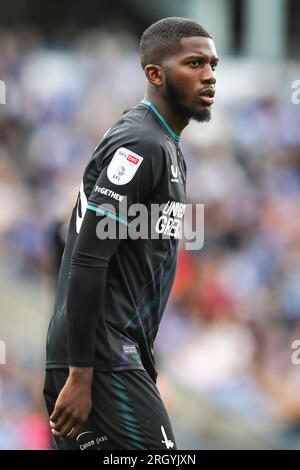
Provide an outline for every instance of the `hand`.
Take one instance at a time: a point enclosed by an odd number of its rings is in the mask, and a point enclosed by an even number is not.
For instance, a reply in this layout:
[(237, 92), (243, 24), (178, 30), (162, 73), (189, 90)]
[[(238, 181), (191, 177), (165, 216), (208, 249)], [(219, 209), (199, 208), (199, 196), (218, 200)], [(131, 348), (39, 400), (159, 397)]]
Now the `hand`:
[(92, 407), (91, 386), (92, 382), (93, 368), (71, 367), (69, 376), (57, 399), (52, 415), (50, 417), (50, 424), (52, 433), (57, 437), (62, 438), (68, 438), (73, 439), (77, 437), (83, 425), (88, 419)]

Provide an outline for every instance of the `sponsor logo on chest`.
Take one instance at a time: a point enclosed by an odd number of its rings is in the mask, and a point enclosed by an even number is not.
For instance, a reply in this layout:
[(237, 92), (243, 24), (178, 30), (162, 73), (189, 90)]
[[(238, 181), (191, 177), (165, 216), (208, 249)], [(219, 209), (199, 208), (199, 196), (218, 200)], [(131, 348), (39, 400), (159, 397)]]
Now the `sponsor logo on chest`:
[(171, 182), (179, 183), (178, 176), (178, 166), (176, 165), (171, 164), (171, 172), (172, 176), (171, 178)]

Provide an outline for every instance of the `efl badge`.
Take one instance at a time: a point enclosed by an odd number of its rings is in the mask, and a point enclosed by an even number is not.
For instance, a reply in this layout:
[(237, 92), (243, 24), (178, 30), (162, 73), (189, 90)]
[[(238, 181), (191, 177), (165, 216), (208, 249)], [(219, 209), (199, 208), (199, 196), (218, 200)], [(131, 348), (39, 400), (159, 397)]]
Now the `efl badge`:
[(107, 169), (107, 175), (109, 180), (113, 183), (117, 185), (124, 185), (131, 181), (142, 162), (144, 158), (126, 148), (122, 147), (117, 150), (114, 155)]

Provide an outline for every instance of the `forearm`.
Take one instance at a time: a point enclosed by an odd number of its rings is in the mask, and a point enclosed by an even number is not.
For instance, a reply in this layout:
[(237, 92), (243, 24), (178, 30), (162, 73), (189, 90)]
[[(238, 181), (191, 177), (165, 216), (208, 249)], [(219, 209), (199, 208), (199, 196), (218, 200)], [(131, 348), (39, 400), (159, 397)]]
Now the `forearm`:
[(79, 261), (73, 261), (70, 274), (67, 302), (68, 340), (68, 360), (70, 366), (89, 367), (94, 365), (95, 355), (95, 336), (97, 325), (105, 329), (104, 299), (107, 268), (107, 262), (104, 261), (102, 267), (82, 266), (74, 263)]
[(118, 239), (109, 239), (99, 240), (96, 234), (97, 223), (101, 219), (92, 212), (88, 210), (85, 215), (83, 223), (75, 245), (71, 262), (67, 299), (68, 362), (70, 366), (82, 367), (93, 367), (95, 360), (95, 344), (96, 328), (100, 329), (105, 337), (105, 291), (108, 266), (111, 257), (118, 247), (121, 241)]
[(70, 366), (69, 369), (69, 377), (71, 377), (74, 382), (84, 382), (89, 386), (91, 386), (93, 377), (94, 369), (93, 367), (82, 367)]

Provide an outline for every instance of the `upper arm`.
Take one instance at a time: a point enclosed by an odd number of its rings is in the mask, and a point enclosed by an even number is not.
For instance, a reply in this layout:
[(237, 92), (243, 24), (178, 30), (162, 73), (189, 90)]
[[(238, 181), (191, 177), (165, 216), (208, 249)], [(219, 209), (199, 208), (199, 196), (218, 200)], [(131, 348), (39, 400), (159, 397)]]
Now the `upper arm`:
[(129, 225), (132, 219), (128, 213), (130, 206), (137, 203), (146, 204), (152, 192), (161, 178), (164, 167), (164, 154), (162, 148), (158, 145), (143, 143), (142, 142), (125, 144), (115, 149), (100, 172), (98, 178), (88, 199), (87, 204), (87, 209), (112, 218), (125, 225)]
[[(120, 243), (119, 230), (119, 225), (128, 227), (134, 218), (129, 210), (132, 205), (137, 203), (146, 204), (151, 193), (159, 182), (164, 169), (164, 154), (161, 146), (139, 141), (127, 143), (103, 154), (98, 156), (99, 162), (106, 162), (100, 166), (98, 177), (88, 198), (84, 191), (84, 184), (81, 185), (77, 207), (77, 216), (76, 227), (78, 235), (73, 252), (73, 261), (85, 258), (85, 262), (96, 263), (102, 258), (109, 254), (108, 259), (116, 250)], [(78, 207), (80, 203), (81, 217), (78, 217)]]

